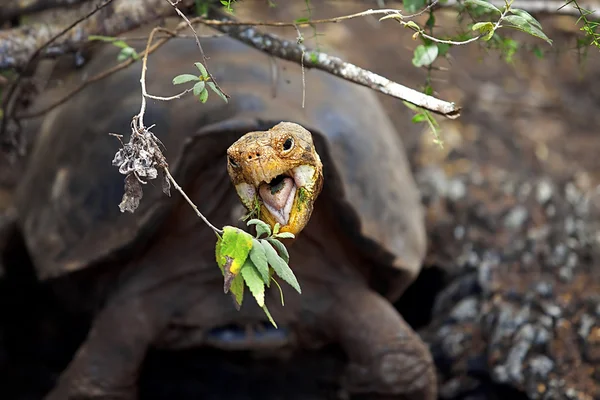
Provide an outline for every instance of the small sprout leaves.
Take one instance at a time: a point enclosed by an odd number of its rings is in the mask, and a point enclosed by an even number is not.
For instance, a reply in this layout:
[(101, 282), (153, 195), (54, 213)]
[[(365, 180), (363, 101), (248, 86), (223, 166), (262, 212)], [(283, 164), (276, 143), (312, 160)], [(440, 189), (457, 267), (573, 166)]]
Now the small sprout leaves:
[(182, 74), (173, 78), (172, 82), (174, 85), (181, 84), (193, 81), (198, 81), (200, 77), (190, 74)]
[(193, 92), (194, 96), (199, 96), (201, 92), (205, 90), (205, 83), (204, 81), (200, 81), (196, 83), (193, 88)]
[(259, 273), (256, 268), (251, 259), (247, 259), (245, 263), (240, 272), (243, 278), (254, 297), (257, 303), (260, 307), (264, 306), (265, 292), (265, 284)]
[(127, 47), (122, 48), (117, 57), (117, 60), (120, 62), (127, 60), (129, 58), (138, 59), (139, 57), (136, 51), (131, 47), (127, 46)]
[(268, 263), (267, 258), (265, 251), (263, 247), (258, 240), (253, 238), (252, 241), (252, 247), (250, 251), (249, 256), (256, 269), (262, 278), (264, 282), (269, 286), (270, 279)]
[(417, 67), (427, 66), (433, 63), (437, 57), (438, 53), (438, 48), (436, 44), (432, 44), (428, 45), (418, 45), (414, 52), (414, 56), (412, 60), (413, 65)]
[(202, 63), (198, 62), (194, 63), (194, 64), (198, 69), (200, 72), (202, 77), (206, 79), (207, 77), (208, 79), (208, 73), (206, 69)]
[(259, 238), (264, 234), (266, 234), (266, 236), (271, 236), (271, 229), (269, 225), (263, 221), (258, 219), (252, 219), (247, 222), (248, 226), (252, 225), (256, 225), (256, 230), (257, 232), (256, 237)]
[(495, 12), (500, 14), (502, 12), (497, 7), (490, 3), (484, 0), (465, 0), (464, 3), (466, 5), (471, 5), (478, 6), (483, 8), (488, 12)]
[(287, 264), (277, 253), (269, 241), (265, 240), (260, 241), (264, 247), (269, 265), (271, 266), (277, 275), (289, 284), (299, 293), (302, 293), (298, 282), (293, 272)]

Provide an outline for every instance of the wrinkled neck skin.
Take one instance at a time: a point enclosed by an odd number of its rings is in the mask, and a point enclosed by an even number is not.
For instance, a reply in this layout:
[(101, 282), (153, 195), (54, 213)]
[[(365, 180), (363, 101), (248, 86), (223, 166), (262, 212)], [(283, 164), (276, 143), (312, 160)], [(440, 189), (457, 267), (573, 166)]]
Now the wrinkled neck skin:
[[(250, 292), (246, 290), (241, 310), (235, 310), (231, 296), (223, 293), (223, 277), (215, 261), (216, 236), (195, 214), (193, 210), (177, 192), (172, 190), (175, 205), (146, 252), (128, 268), (117, 296), (138, 296), (152, 298), (157, 304), (150, 308), (169, 316), (169, 328), (161, 339), (161, 346), (174, 349), (207, 344), (226, 349), (228, 344), (210, 334), (215, 328), (234, 325), (245, 327), (259, 323), (265, 327), (269, 326), (263, 311), (258, 307)], [(327, 310), (336, 299), (333, 288), (338, 291), (340, 286), (365, 285), (365, 279), (359, 275), (359, 256), (353, 253), (352, 246), (344, 242), (343, 233), (337, 230), (333, 218), (326, 208), (327, 202), (326, 196), (320, 196), (310, 222), (293, 244), (285, 243), (290, 253), (290, 265), (297, 277), (302, 288), (301, 296), (279, 278), (285, 297), (285, 307), (281, 307), (279, 292), (273, 284), (266, 294), (267, 305), (281, 329), (273, 337), (260, 342), (231, 344), (231, 348), (267, 348), (290, 344), (300, 337), (311, 337), (302, 342), (315, 341), (311, 320), (316, 326), (319, 314)], [(248, 230), (244, 222), (239, 220), (245, 212), (228, 177), (223, 156), (221, 164), (217, 162), (195, 175), (196, 179), (184, 189), (200, 210), (216, 227), (231, 225)]]

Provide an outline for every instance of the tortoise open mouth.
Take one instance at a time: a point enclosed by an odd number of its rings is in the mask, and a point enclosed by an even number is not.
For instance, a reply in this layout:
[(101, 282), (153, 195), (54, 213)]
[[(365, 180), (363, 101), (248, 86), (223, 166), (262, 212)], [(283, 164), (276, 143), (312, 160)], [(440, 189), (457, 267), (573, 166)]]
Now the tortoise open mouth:
[[(299, 198), (307, 191), (313, 191), (316, 179), (315, 168), (310, 165), (301, 165), (274, 176), (255, 176), (254, 182), (259, 182), (258, 185), (253, 185), (243, 182), (236, 187), (241, 198), (250, 200), (258, 196), (265, 208), (274, 219), (277, 222), (283, 227), (289, 224), (293, 216), (294, 205), (298, 205)], [(302, 209), (302, 207), (295, 208)]]

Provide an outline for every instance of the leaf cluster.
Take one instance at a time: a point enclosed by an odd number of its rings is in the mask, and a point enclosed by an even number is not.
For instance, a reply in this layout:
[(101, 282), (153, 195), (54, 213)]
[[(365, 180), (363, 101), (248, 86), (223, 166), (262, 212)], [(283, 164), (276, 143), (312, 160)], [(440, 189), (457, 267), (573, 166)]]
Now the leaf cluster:
[(283, 292), (275, 279), (275, 275), (285, 281), (299, 293), (301, 293), (301, 289), (297, 279), (289, 266), (289, 254), (285, 246), (279, 239), (294, 238), (294, 234), (287, 232), (280, 232), (280, 225), (276, 223), (272, 231), (269, 225), (258, 219), (252, 219), (247, 222), (248, 227), (254, 225), (256, 229), (255, 237), (241, 229), (230, 226), (224, 226), (222, 236), (218, 236), (215, 251), (216, 260), (224, 277), (224, 293), (231, 292), (236, 308), (240, 308), (243, 302), (245, 283), (258, 304), (263, 310), (273, 325), (277, 327), (265, 303), (265, 293), (273, 281), (279, 289), (282, 305), (284, 305)]
[(172, 83), (175, 85), (191, 82), (196, 82), (193, 87), (193, 94), (204, 104), (208, 98), (208, 92), (207, 87), (209, 88), (222, 98), (226, 103), (228, 102), (227, 98), (216, 85), (215, 83), (210, 80), (210, 76), (204, 65), (199, 62), (193, 63), (200, 72), (200, 75), (184, 74), (179, 75), (172, 79)]
[(98, 35), (91, 35), (87, 38), (91, 41), (97, 40), (110, 43), (115, 46), (121, 49), (117, 57), (118, 62), (122, 62), (130, 58), (137, 60), (139, 59), (139, 55), (136, 50), (127, 44), (126, 42), (115, 37), (104, 36)]

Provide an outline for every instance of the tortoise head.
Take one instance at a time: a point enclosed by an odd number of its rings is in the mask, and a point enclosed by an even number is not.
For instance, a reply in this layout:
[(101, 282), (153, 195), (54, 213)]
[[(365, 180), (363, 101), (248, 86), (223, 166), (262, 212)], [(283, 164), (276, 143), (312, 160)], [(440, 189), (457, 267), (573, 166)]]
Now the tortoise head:
[(290, 232), (296, 235), (306, 226), (312, 214), (314, 203), (321, 191), (323, 183), (322, 163), (313, 142), (311, 133), (300, 125), (288, 122), (282, 122), (268, 130), (247, 133), (229, 147), (227, 153), (227, 170), (243, 205), (250, 211), (259, 210), (261, 219), (272, 227), (279, 222), (281, 232)]

